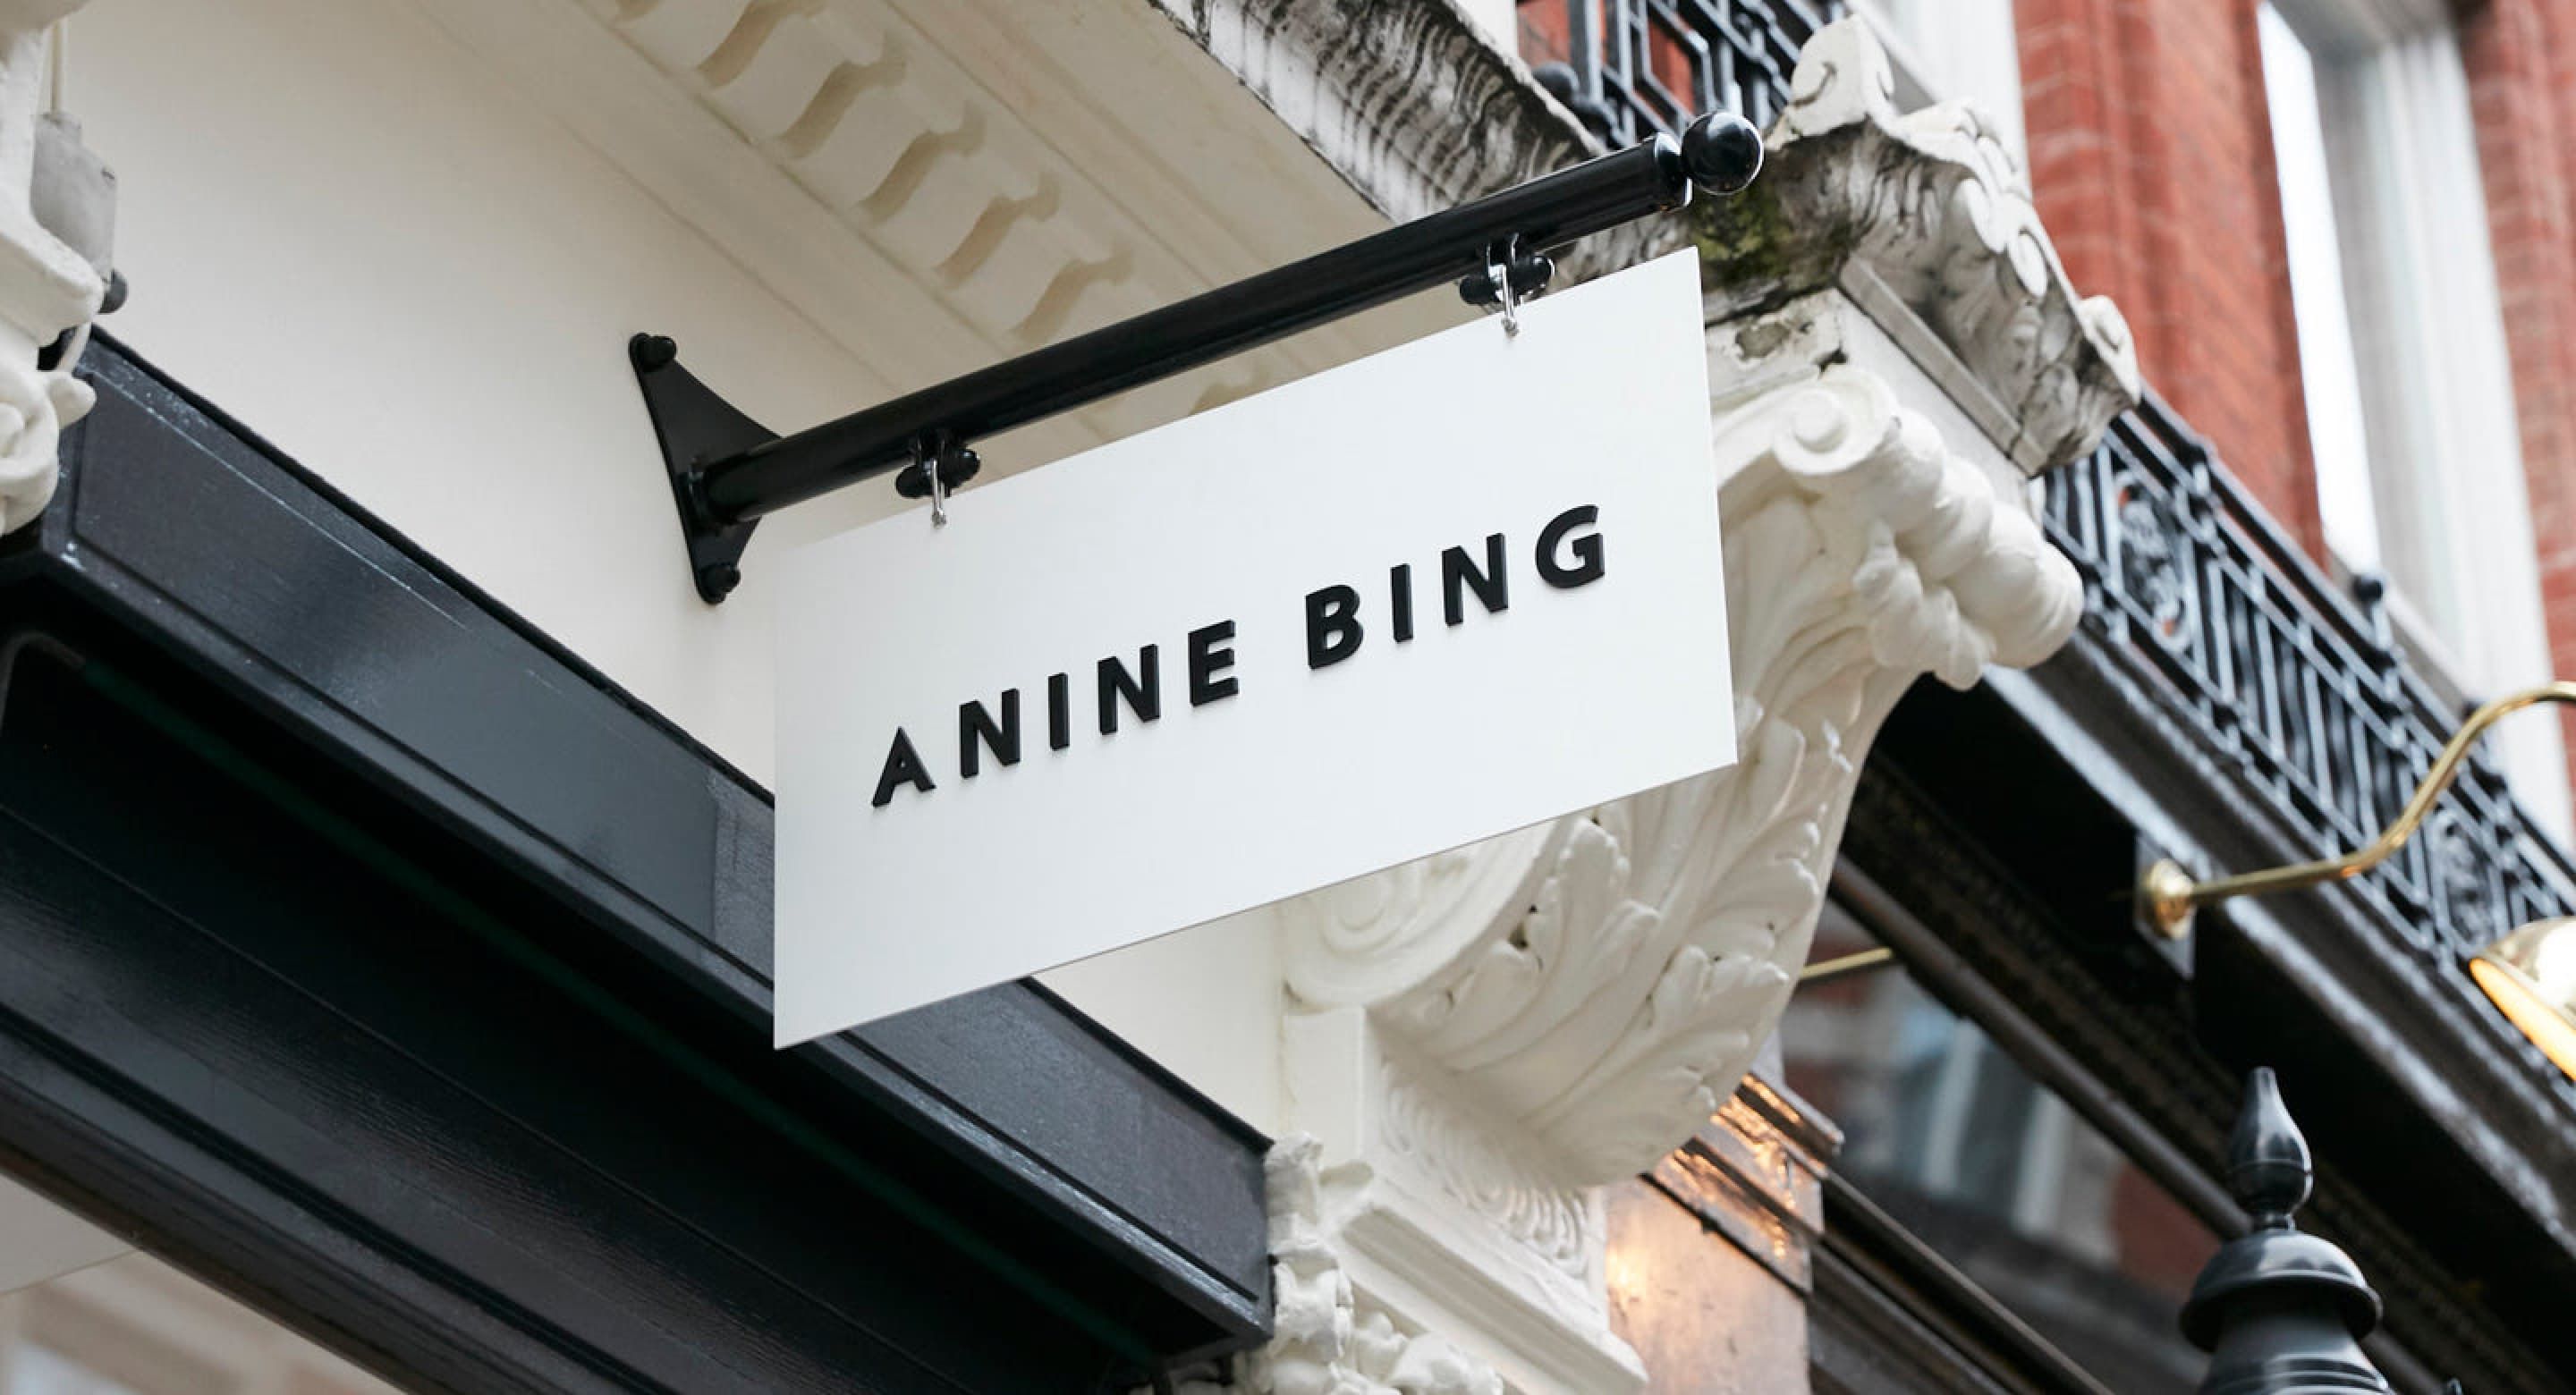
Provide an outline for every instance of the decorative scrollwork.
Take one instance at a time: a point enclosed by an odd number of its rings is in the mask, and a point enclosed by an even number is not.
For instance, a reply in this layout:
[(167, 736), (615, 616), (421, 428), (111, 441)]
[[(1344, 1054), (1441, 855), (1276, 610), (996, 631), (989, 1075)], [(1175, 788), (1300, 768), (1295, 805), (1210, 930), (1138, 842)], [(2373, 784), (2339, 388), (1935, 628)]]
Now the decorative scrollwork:
[(2447, 806), (2437, 807), (2424, 829), (2434, 889), (2446, 904), (2454, 930), (2467, 942), (2480, 943), (2505, 931), (2494, 879), (2494, 863), (2488, 849), (2490, 841), (2455, 809)]
[(1512, 1165), (1510, 1157), (1495, 1150), (1447, 1100), (1400, 1076), (1387, 1082), (1384, 1124), (1388, 1145), (1415, 1160), (1453, 1200), (1489, 1218), (1522, 1247), (1577, 1282), (1587, 1278), (1592, 1238), (1588, 1198), (1578, 1190)]
[(2073, 570), (2045, 544), (2018, 497), (1945, 448), (1937, 432), (1871, 373), (1834, 365), (1803, 386), (1762, 396), (1718, 425), (1720, 459), (1745, 461), (1722, 493), (1741, 761), (1738, 766), (1288, 906), (1288, 986), (1301, 1004), (1366, 1004), (1382, 1026), (1438, 1063), (1479, 1098), (1529, 1130), (1569, 1182), (1603, 1182), (1638, 1171), (1715, 1112), (1776, 1020), (1806, 946), (1859, 762), (1881, 719), (1918, 673), (1966, 687), (1992, 662), (2035, 662), (2072, 630), (2081, 597)]
[(2187, 618), (2188, 578), (2183, 569), (2177, 525), (2153, 494), (2133, 479), (2124, 479), (2118, 491), (2114, 514), (2119, 528), (2121, 577), (2127, 593), (2159, 640), (2172, 647), (2188, 642)]
[(1239, 1359), (1232, 1379), (1223, 1384), (1192, 1380), (1180, 1386), (1181, 1395), (1391, 1395), (1504, 1395), (1504, 1385), (1495, 1371), (1443, 1337), (1408, 1329), (1384, 1308), (1357, 1294), (1332, 1243), (1327, 1199), (1332, 1183), (1321, 1166), (1321, 1149), (1312, 1137), (1298, 1136), (1275, 1144), (1266, 1165), (1275, 1303), (1274, 1334), (1270, 1345)]
[[(2339, 852), (2371, 838), (2439, 750), (2462, 715), (2437, 695), (2389, 641), (2375, 580), (2356, 583), (2357, 604), (2347, 604), (2332, 581), (2282, 537), (2199, 437), (2164, 405), (2150, 399), (2119, 419), (2092, 457), (2045, 480), (2042, 505), (2050, 536), (2105, 599), (2085, 621), (2179, 723), (2203, 730), (2210, 748), (2232, 751), (2239, 780), (2233, 791), (2302, 835), (2314, 856)], [(2384, 905), (2391, 933), (2415, 941), (2422, 926), (2447, 929), (2453, 951), (2470, 952), (2515, 922), (2576, 911), (2576, 870), (2497, 782), (2471, 780), (2458, 785), (2432, 820), (2425, 858), (2398, 860), (2353, 885), (2358, 895)], [(2323, 764), (2310, 756), (2319, 735), (2340, 758)]]

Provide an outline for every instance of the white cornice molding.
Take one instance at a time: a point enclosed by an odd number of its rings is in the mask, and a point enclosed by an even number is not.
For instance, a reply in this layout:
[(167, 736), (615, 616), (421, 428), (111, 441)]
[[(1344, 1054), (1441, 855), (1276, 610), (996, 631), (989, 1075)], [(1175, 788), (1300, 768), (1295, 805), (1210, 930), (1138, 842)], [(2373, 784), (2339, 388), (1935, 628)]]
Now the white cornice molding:
[(2138, 400), (2140, 380), (2128, 328), (2108, 298), (2076, 296), (2032, 204), (2025, 177), (1987, 119), (1955, 102), (1899, 114), (1886, 55), (1865, 21), (1850, 18), (1820, 29), (1802, 51), (1788, 107), (1769, 135), (1764, 175), (1743, 196), (1701, 204), (1712, 311), (1729, 314), (1781, 303), (1828, 286), (1841, 286), (1917, 356), (1947, 361), (1925, 364), (2015, 464), (2033, 475), (2089, 452), (2110, 420)]
[[(1311, 155), (1277, 133), (1228, 123), (1260, 109), (1155, 9), (1104, 0), (1061, 0), (1036, 14), (999, 0), (418, 0), (417, 8), (850, 352), (884, 394), (920, 386), (1264, 269), (1288, 254), (1347, 237), (1360, 206)], [(1031, 448), (987, 463), (1002, 470), (1146, 427), (1354, 356), (1382, 339), (1389, 327), (1330, 326), (1032, 428)], [(1166, 121), (1140, 131), (1137, 104), (1120, 87), (1154, 81)], [(1245, 183), (1278, 194), (1267, 202), (1243, 196)], [(1339, 197), (1339, 203), (1304, 198), (1313, 187)]]
[(1589, 135), (1537, 85), (1522, 61), (1454, 0), (1416, 0), (1356, 8), (1339, 0), (1150, 0), (1391, 220), (1408, 221), (1578, 162), (1596, 153)]
[[(1571, 166), (1602, 153), (1595, 138), (1539, 85), (1519, 55), (1455, 0), (1407, 0), (1354, 7), (1345, 0), (1151, 0), (1374, 207), (1394, 221), (1409, 221)], [(1597, 234), (1557, 253), (1560, 276), (1578, 281), (1688, 244), (1688, 227), (1680, 218), (1646, 218)]]
[[(668, 80), (700, 102), (1002, 357), (1155, 308), (1201, 287), (1150, 230), (905, 14), (869, 0), (582, 0), (599, 23), (650, 60)], [(1255, 362), (1238, 358), (1203, 374), (1139, 389), (1105, 410), (1104, 423), (1118, 432), (1182, 415), (1199, 404), (1267, 387), (1271, 377)]]

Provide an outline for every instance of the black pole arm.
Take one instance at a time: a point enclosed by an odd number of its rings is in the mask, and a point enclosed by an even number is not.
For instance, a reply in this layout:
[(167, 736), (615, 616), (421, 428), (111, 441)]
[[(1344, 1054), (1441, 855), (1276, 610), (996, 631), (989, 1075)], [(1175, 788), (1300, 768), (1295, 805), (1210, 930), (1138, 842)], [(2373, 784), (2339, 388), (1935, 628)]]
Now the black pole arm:
[(1763, 153), (1758, 132), (1732, 113), (1713, 113), (1694, 122), (1679, 139), (1660, 133), (1635, 146), (787, 436), (771, 437), (678, 367), (670, 340), (638, 335), (629, 348), (663, 445), (701, 594), (718, 601), (739, 576), (734, 564), (753, 520), (893, 469), (918, 463), (952, 485), (973, 469), (961, 444), (1043, 419), (1490, 267), (1507, 245), (1537, 253), (1688, 202), (1695, 185), (1721, 194), (1739, 191), (1758, 173)]

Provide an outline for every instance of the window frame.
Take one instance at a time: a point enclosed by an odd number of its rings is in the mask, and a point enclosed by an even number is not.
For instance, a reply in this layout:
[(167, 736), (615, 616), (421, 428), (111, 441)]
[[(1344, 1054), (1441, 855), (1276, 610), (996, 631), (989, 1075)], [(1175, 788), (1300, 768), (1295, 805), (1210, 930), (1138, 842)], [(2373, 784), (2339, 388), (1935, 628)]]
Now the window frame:
[[(2389, 584), (2391, 618), (2408, 648), (2461, 693), (2484, 696), (2548, 681), (2553, 669), (2497, 273), (2456, 21), (2441, 0), (2267, 0), (2307, 53), (2312, 66), (2382, 569)], [(2576, 837), (2564, 743), (2556, 723), (2535, 723), (2496, 733), (2494, 748), (2514, 791), (2543, 827), (2563, 842)]]

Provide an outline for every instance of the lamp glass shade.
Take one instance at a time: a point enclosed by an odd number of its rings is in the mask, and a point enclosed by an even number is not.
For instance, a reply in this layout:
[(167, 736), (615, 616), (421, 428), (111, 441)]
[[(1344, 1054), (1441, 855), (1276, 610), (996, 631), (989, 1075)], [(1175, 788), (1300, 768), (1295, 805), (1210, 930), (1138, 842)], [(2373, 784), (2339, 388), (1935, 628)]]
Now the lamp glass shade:
[(2506, 1017), (2571, 1078), (2576, 1078), (2576, 918), (2562, 918), (2528, 924), (2480, 951), (2468, 964), (2472, 977)]

